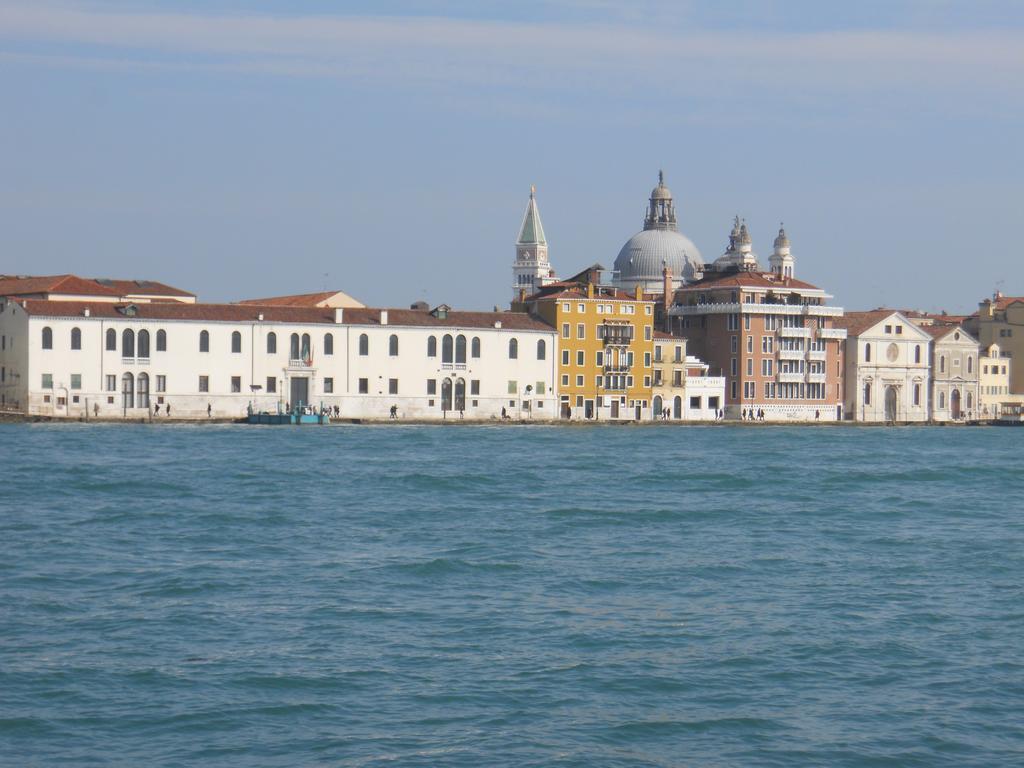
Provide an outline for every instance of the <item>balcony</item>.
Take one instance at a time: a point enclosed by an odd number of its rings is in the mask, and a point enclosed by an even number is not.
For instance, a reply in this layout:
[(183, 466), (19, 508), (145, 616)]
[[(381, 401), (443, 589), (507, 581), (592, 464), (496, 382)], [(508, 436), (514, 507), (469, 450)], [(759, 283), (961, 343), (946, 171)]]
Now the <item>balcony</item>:
[(298, 368), (307, 369), (312, 368), (312, 360), (308, 359), (289, 359), (288, 366), (290, 368)]
[(798, 328), (784, 327), (779, 329), (779, 334), (781, 338), (810, 338), (811, 332), (810, 328)]
[(133, 365), (136, 361), (135, 357), (122, 357), (121, 361), (123, 365)]
[(822, 372), (818, 373), (809, 373), (807, 376), (807, 381), (811, 383), (819, 383), (823, 384), (826, 383), (826, 374)]
[(614, 365), (610, 364), (606, 364), (603, 369), (606, 374), (610, 373), (613, 374), (628, 374), (631, 370), (631, 366), (627, 364)]
[(810, 350), (807, 354), (808, 359), (815, 361), (826, 361), (826, 353), (824, 350), (820, 351), (814, 350)]
[(825, 339), (838, 339), (842, 340), (847, 338), (847, 330), (840, 328), (835, 328), (831, 329), (818, 329), (818, 337)]
[(803, 373), (795, 372), (780, 372), (778, 376), (778, 381), (781, 383), (801, 383), (805, 381)]
[(836, 317), (841, 316), (845, 313), (842, 307), (819, 305), (809, 305), (806, 307), (808, 316)]
[(798, 350), (791, 350), (779, 349), (778, 354), (780, 360), (800, 360), (804, 359), (805, 352), (802, 349)]

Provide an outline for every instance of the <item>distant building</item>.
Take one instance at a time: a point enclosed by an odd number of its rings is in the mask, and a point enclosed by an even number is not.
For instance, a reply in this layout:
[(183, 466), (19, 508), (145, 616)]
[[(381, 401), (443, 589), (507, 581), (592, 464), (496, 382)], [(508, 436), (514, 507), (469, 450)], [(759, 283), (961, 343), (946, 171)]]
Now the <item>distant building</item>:
[(845, 380), (846, 387), (845, 408), (852, 420), (864, 422), (924, 422), (929, 419), (930, 363), (931, 335), (900, 312), (886, 309), (864, 312), (849, 312), (837, 320), (837, 325), (846, 329)]
[(667, 308), (667, 327), (675, 334), (686, 336), (694, 353), (710, 365), (711, 373), (726, 377), (725, 410), (727, 418), (742, 418), (763, 413), (766, 420), (838, 420), (843, 418), (844, 389), (842, 371), (844, 329), (836, 325), (844, 309), (827, 304), (831, 296), (818, 287), (794, 278), (794, 260), (785, 231), (780, 228), (771, 260), (772, 271), (763, 272), (751, 247), (751, 236), (745, 224), (735, 220), (726, 251), (696, 281), (676, 290), (672, 304)]
[(658, 331), (654, 331), (654, 354), (652, 374), (652, 415), (654, 419), (680, 420), (687, 421), (715, 420), (724, 402), (725, 378), (720, 376), (710, 376), (708, 364), (687, 353), (687, 339)]
[(998, 419), (1008, 405), (1018, 405), (1024, 401), (1024, 395), (1011, 393), (1010, 384), (1013, 359), (1004, 356), (998, 344), (993, 344), (983, 350), (979, 358), (979, 416), (983, 419)]
[(236, 303), (248, 305), (298, 307), (319, 308), (362, 308), (366, 305), (343, 291), (325, 291), (305, 294), (243, 300)]
[(646, 208), (642, 231), (632, 236), (622, 247), (614, 263), (614, 286), (633, 292), (638, 286), (644, 293), (661, 292), (665, 268), (672, 274), (672, 289), (699, 278), (703, 267), (702, 257), (695, 244), (687, 237), (679, 232), (675, 205), (671, 192), (664, 183), (664, 174), (659, 171), (659, 183), (652, 191)]
[(37, 299), (55, 301), (71, 301), (88, 299), (92, 301), (145, 303), (152, 302), (164, 302), (195, 303), (196, 295), (156, 281), (97, 278), (82, 278), (75, 275), (65, 274), (53, 276), (18, 276), (0, 275), (0, 295), (22, 299)]
[(513, 301), (524, 292), (529, 295), (555, 280), (554, 271), (548, 259), (548, 246), (536, 201), (535, 188), (531, 187), (530, 195), (516, 244), (516, 256), (513, 265), (514, 284), (513, 289)]
[(979, 348), (976, 340), (957, 324), (952, 325), (930, 324), (921, 328), (933, 337), (930, 347), (931, 381), (931, 395), (929, 401), (929, 419), (933, 421), (952, 421), (978, 419), (979, 387)]
[[(1007, 297), (997, 292), (994, 297), (980, 302), (978, 313), (965, 320), (965, 329), (977, 339), (981, 348), (988, 349), (994, 344), (998, 345), (1002, 357), (1024, 359), (1024, 297)], [(1024, 364), (1011, 367), (1010, 389), (1012, 393), (1024, 394)]]
[(652, 357), (653, 349), (653, 301), (644, 300), (639, 286), (631, 293), (602, 283), (600, 275), (604, 270), (598, 264), (572, 277), (547, 285), (531, 296), (522, 296), (512, 308), (539, 317), (557, 331), (559, 344), (558, 383), (561, 417), (577, 419), (638, 420), (650, 418)]

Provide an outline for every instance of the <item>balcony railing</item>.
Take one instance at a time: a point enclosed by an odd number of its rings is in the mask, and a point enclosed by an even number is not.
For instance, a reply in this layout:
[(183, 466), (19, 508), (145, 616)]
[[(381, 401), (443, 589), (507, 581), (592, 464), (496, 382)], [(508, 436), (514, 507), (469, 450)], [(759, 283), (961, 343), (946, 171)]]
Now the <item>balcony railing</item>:
[(832, 329), (818, 329), (818, 337), (826, 339), (847, 339), (847, 330), (842, 328), (834, 328)]
[(312, 360), (308, 359), (297, 359), (293, 358), (289, 359), (288, 366), (291, 368), (308, 368), (312, 367)]
[(632, 367), (627, 364), (605, 364), (604, 369), (605, 373), (610, 373), (614, 374), (619, 373), (629, 373)]
[(800, 328), (784, 327), (779, 329), (779, 335), (783, 338), (810, 338), (811, 333), (809, 328), (800, 327)]
[(805, 380), (803, 373), (795, 372), (780, 372), (778, 376), (779, 383), (801, 383)]
[(800, 360), (804, 359), (804, 350), (791, 350), (779, 349), (778, 354), (780, 360)]
[(823, 350), (810, 350), (807, 355), (809, 360), (820, 361), (826, 360), (826, 352)]
[(826, 383), (826, 374), (822, 372), (820, 373), (808, 373), (807, 378), (808, 382), (813, 383)]

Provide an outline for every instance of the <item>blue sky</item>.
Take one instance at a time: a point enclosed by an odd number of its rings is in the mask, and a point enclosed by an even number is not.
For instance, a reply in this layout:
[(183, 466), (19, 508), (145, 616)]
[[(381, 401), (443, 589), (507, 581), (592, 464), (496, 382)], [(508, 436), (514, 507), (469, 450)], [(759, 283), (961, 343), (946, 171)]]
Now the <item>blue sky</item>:
[(610, 266), (623, 242), (641, 226), (643, 207), (660, 167), (675, 195), (681, 226), (709, 260), (722, 253), (733, 215), (745, 216), (764, 262), (780, 219), (791, 236), (799, 276), (822, 286), (851, 310), (882, 305), (967, 312), (995, 289), (1024, 294), (1024, 261), (1017, 252), (1024, 166), (1024, 4), (1016, 2), (616, 2), (609, 0), (490, 2), (67, 2), (0, 0), (0, 272), (137, 277), (164, 280), (216, 301), (338, 287), (373, 305), (402, 306), (418, 299), (481, 310), (509, 301), (514, 241), (531, 184), (535, 184), (554, 265), (564, 275), (597, 261)]

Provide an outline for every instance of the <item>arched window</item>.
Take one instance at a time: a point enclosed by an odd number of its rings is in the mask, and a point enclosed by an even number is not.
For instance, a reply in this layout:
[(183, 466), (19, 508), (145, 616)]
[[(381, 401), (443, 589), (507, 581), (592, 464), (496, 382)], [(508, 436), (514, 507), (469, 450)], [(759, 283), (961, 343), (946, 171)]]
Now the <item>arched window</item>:
[(116, 351), (117, 345), (117, 336), (116, 331), (112, 328), (106, 330), (106, 351)]
[[(973, 370), (973, 356), (968, 355), (967, 360), (967, 372), (972, 374)], [(967, 407), (970, 407), (969, 403)], [(969, 398), (969, 393), (968, 396)]]
[(539, 339), (537, 343), (537, 360), (546, 360), (546, 343), (544, 339)]
[(518, 340), (514, 338), (509, 341), (508, 353), (509, 359), (518, 359)]
[(939, 396), (939, 408), (944, 410), (945, 406), (945, 393), (940, 391)]
[(398, 356), (399, 352), (399, 340), (397, 334), (391, 334), (389, 338), (389, 356)]
[(275, 332), (269, 332), (267, 336), (266, 343), (266, 350), (267, 354), (276, 354), (277, 350), (277, 337)]
[(966, 397), (966, 407), (969, 411), (973, 409), (973, 397), (971, 392), (967, 392)]
[(866, 406), (871, 404), (871, 383), (865, 383), (864, 386), (863, 397), (863, 401)]
[[(150, 339), (149, 332), (144, 329), (139, 331), (137, 339), (138, 355), (141, 358), (150, 358)], [(141, 381), (140, 383), (140, 396), (141, 394)]]
[(81, 331), (78, 327), (74, 327), (71, 331), (70, 345), (72, 350), (81, 350)]
[(149, 378), (147, 373), (139, 373), (137, 380), (137, 390), (136, 407), (141, 408), (149, 408), (150, 404), (149, 397)]
[(940, 356), (940, 373), (944, 373), (945, 371), (945, 358), (944, 356)]
[(311, 350), (311, 338), (309, 334), (302, 334), (301, 339), (301, 359), (308, 361), (312, 359)]
[(202, 353), (209, 353), (209, 332), (206, 330), (202, 330), (200, 334), (199, 341), (199, 351)]
[(448, 411), (452, 409), (452, 381), (448, 378), (442, 379), (441, 396), (441, 407), (442, 411)]
[(435, 336), (429, 336), (427, 342), (427, 357), (437, 357), (437, 340)]
[(289, 356), (291, 360), (296, 360), (300, 359), (300, 336), (296, 333), (292, 333), (290, 339), (290, 354)]
[(915, 384), (913, 391), (913, 404), (916, 406), (920, 406), (920, 402), (921, 384)]
[(127, 358), (133, 358), (135, 355), (135, 335), (133, 330), (129, 329), (125, 329), (122, 334), (122, 357)]
[(455, 405), (454, 410), (460, 411), (460, 412), (465, 410), (465, 396), (466, 390), (465, 379), (459, 378), (456, 383), (455, 388)]
[(369, 343), (367, 334), (364, 333), (359, 336), (359, 356), (368, 356), (368, 347)]
[(865, 361), (870, 363), (871, 359), (871, 343), (866, 343), (865, 346)]
[(466, 365), (466, 337), (460, 333), (455, 340), (455, 362), (459, 365)]
[(324, 342), (323, 351), (325, 355), (333, 355), (334, 351), (334, 341), (332, 333), (326, 333), (324, 337)]
[(166, 352), (167, 350), (166, 332), (162, 328), (156, 332), (156, 351), (161, 352)]
[(450, 334), (446, 334), (442, 339), (442, 364), (451, 364), (453, 361), (453, 338)]
[(42, 349), (52, 349), (52, 338), (53, 336), (51, 327), (44, 327), (42, 330)]
[(134, 380), (133, 375), (129, 372), (125, 372), (122, 377), (122, 394), (123, 402), (122, 404), (125, 409), (134, 408)]
[(233, 353), (240, 354), (242, 346), (242, 339), (240, 331), (233, 331), (231, 337), (231, 352)]
[(915, 363), (918, 364), (921, 362), (921, 349), (920, 345), (915, 345)]
[(471, 341), (471, 358), (480, 358), (481, 348), (480, 337), (473, 337)]

